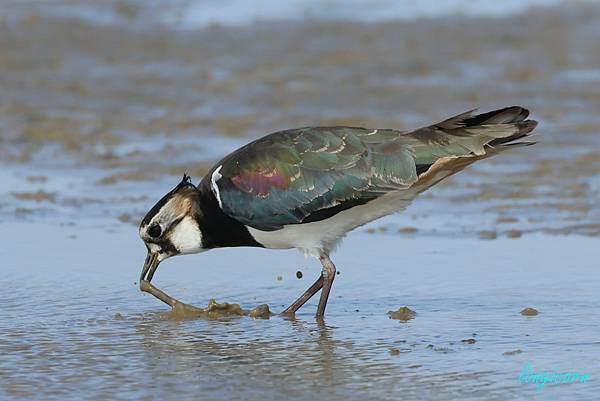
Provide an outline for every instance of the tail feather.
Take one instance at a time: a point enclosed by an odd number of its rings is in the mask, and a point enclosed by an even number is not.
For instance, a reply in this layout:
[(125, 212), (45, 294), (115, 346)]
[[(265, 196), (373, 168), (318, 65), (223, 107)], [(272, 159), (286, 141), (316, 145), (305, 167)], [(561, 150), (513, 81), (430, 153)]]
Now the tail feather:
[(529, 115), (529, 111), (523, 107), (517, 106), (511, 106), (470, 117), (465, 120), (466, 125), (496, 124), (515, 123), (524, 121)]
[(485, 153), (484, 147), (492, 147), (509, 143), (527, 136), (538, 125), (536, 120), (527, 120), (530, 111), (520, 106), (512, 106), (473, 116), (473, 110), (455, 116), (434, 125), (416, 130), (406, 134), (425, 143), (443, 145), (454, 144), (460, 144), (475, 154), (480, 155)]
[[(500, 145), (514, 145), (519, 144), (516, 140), (529, 136), (528, 134), (532, 132), (537, 126), (538, 122), (534, 120), (527, 120), (521, 121), (515, 124), (519, 131), (515, 134), (507, 137), (495, 139), (488, 143), (488, 146), (494, 147)], [(536, 142), (520, 142), (526, 144), (533, 144)]]
[(528, 120), (529, 113), (527, 109), (517, 106), (512, 106), (473, 116), (473, 111), (466, 112), (436, 124), (404, 134), (415, 141), (413, 148), (416, 162), (419, 167), (419, 176), (430, 176), (435, 171), (445, 170), (450, 175), (477, 160), (489, 157), (510, 148), (533, 145), (535, 142), (519, 140), (529, 137), (531, 132), (536, 128), (537, 122), (533, 120)]

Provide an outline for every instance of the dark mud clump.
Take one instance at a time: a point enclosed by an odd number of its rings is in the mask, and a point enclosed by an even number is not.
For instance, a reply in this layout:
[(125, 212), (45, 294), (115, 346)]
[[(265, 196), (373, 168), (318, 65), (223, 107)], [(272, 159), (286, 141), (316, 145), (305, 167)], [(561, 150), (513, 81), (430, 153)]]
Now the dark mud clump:
[(510, 216), (499, 216), (496, 220), (497, 223), (515, 223), (519, 222), (518, 218)]
[(394, 311), (388, 311), (387, 314), (388, 315), (390, 319), (400, 320), (402, 322), (406, 322), (412, 319), (416, 316), (416, 312), (407, 307), (400, 307), (398, 310)]
[(296, 276), (298, 279), (302, 279), (303, 275), (304, 274), (300, 271), (298, 271), (296, 272)]
[(26, 179), (28, 182), (35, 183), (44, 183), (48, 181), (48, 177), (46, 176), (27, 176)]
[(97, 181), (97, 184), (102, 185), (113, 185), (121, 181), (151, 181), (152, 177), (146, 173), (140, 172), (129, 172), (127, 173), (119, 173), (110, 175), (103, 178)]
[(251, 310), (244, 310), (239, 304), (231, 303), (219, 303), (214, 299), (210, 299), (206, 308), (201, 308), (180, 302), (176, 302), (168, 314), (169, 317), (177, 319), (202, 318), (213, 319), (217, 319), (225, 317), (238, 316), (247, 316), (255, 318), (259, 318), (268, 319), (271, 315), (268, 305), (264, 304), (258, 306)]
[(473, 338), (469, 338), (467, 339), (461, 340), (462, 343), (469, 344), (473, 344), (477, 342), (477, 340)]
[(16, 208), (15, 209), (15, 215), (18, 217), (24, 217), (32, 214), (35, 213), (35, 210), (28, 208), (18, 207)]
[(493, 240), (497, 238), (497, 233), (494, 231), (490, 231), (482, 230), (484, 231), (479, 231), (478, 234), (479, 238), (485, 240)]
[(138, 227), (141, 222), (141, 217), (135, 217), (128, 213), (123, 213), (119, 215), (118, 214), (117, 219), (121, 222), (127, 224), (131, 224)]
[(508, 238), (519, 238), (521, 237), (523, 233), (521, 230), (516, 229), (512, 229), (505, 232)]
[(523, 352), (521, 349), (516, 349), (516, 350), (504, 352), (503, 355), (510, 356), (519, 354)]
[(123, 213), (118, 216), (118, 220), (122, 222), (123, 223), (127, 223), (131, 222), (131, 215), (130, 215), (127, 213)]
[(39, 202), (45, 201), (50, 202), (54, 202), (56, 197), (54, 193), (50, 193), (42, 190), (38, 190), (37, 192), (16, 192), (11, 195), (20, 200), (29, 200)]
[(537, 310), (534, 308), (527, 307), (520, 312), (521, 315), (526, 316), (535, 316), (539, 314), (538, 310)]
[(396, 348), (391, 348), (389, 351), (390, 355), (392, 356), (396, 356), (401, 354), (403, 352), (400, 349)]

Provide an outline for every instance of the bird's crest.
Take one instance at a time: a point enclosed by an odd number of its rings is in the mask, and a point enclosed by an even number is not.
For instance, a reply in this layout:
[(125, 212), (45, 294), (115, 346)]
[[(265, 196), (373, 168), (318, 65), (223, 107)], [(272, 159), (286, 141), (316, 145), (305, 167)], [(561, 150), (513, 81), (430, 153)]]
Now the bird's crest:
[(174, 193), (183, 188), (188, 187), (192, 187), (195, 189), (197, 189), (195, 185), (192, 182), (191, 176), (189, 176), (186, 171), (183, 176), (181, 181), (178, 184), (173, 190), (172, 192)]

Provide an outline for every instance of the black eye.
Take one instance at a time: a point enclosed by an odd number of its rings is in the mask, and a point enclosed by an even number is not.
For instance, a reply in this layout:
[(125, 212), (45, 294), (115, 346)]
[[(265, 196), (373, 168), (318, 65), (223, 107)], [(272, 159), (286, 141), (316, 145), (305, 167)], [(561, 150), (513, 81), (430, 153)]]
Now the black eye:
[(161, 234), (162, 231), (160, 225), (156, 224), (154, 224), (148, 229), (148, 233), (151, 237), (156, 238), (158, 238)]

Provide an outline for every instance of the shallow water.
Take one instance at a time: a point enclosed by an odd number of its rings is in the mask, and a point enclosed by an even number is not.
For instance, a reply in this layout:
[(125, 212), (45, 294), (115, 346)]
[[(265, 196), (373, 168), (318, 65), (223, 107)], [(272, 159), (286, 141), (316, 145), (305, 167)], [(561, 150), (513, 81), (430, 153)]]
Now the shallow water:
[[(221, 21), (202, 30), (202, 17), (183, 27), (160, 20), (161, 3), (79, 2), (77, 7), (60, 2), (6, 2), (0, 22), (0, 280), (3, 293), (0, 314), (0, 399), (204, 399), (209, 400), (518, 399), (593, 400), (599, 392), (600, 328), (598, 253), (600, 233), (600, 50), (598, 46), (600, 9), (595, 2), (554, 8), (529, 10), (528, 14), (478, 13), (478, 17), (397, 21), (371, 14), (348, 23), (343, 15), (283, 21), (271, 14), (261, 23)], [(220, 156), (265, 133), (296, 126), (334, 124), (414, 128), (480, 105), (485, 110), (511, 104), (525, 104), (540, 123), (537, 145), (480, 162), (423, 195), (406, 212), (383, 219), (350, 234), (333, 257), (339, 271), (323, 323), (315, 321), (316, 299), (300, 310), (295, 319), (235, 317), (216, 319), (174, 319), (159, 300), (140, 292), (137, 281), (146, 252), (135, 227), (146, 211), (188, 171), (197, 180)], [(162, 262), (153, 283), (165, 292), (197, 307), (214, 298), (250, 309), (264, 303), (279, 313), (317, 278), (319, 264), (295, 252), (229, 248)], [(589, 373), (588, 383), (549, 384), (539, 393), (533, 384), (520, 384), (517, 378), (528, 361), (538, 370)], [(392, 320), (386, 314), (406, 306), (417, 313), (411, 320)], [(522, 316), (525, 307), (540, 311), (537, 316)]]
[[(341, 273), (337, 278), (324, 324), (314, 321), (315, 301), (307, 305), (292, 320), (273, 315), (269, 320), (241, 318), (174, 320), (164, 314), (169, 308), (138, 290), (135, 281), (145, 252), (130, 227), (124, 226), (109, 234), (101, 227), (87, 229), (41, 225), (32, 228), (8, 223), (0, 236), (4, 244), (12, 240), (16, 245), (3, 251), (3, 314), (0, 324), (0, 374), (4, 397), (20, 396), (30, 399), (61, 399), (80, 396), (86, 399), (170, 398), (174, 394), (180, 399), (314, 399), (318, 394), (329, 399), (361, 399), (436, 398), (485, 399), (530, 398), (536, 394), (535, 387), (516, 382), (524, 364), (530, 360), (538, 369), (586, 372), (593, 378), (587, 384), (547, 385), (537, 398), (583, 400), (598, 391), (598, 308), (600, 280), (595, 263), (597, 241), (589, 238), (534, 235), (519, 239), (480, 240), (436, 238), (401, 239), (391, 235), (358, 233), (350, 236), (335, 259)], [(166, 261), (159, 269), (154, 284), (189, 303), (204, 305), (211, 296), (249, 308), (265, 302), (278, 312), (315, 279), (319, 271), (317, 264), (292, 251), (240, 249), (215, 251)], [(385, 312), (406, 305), (417, 312), (417, 317), (405, 323), (388, 318)], [(533, 318), (520, 315), (521, 309), (534, 306), (541, 313)], [(301, 281), (294, 276), (297, 269), (305, 273)]]

